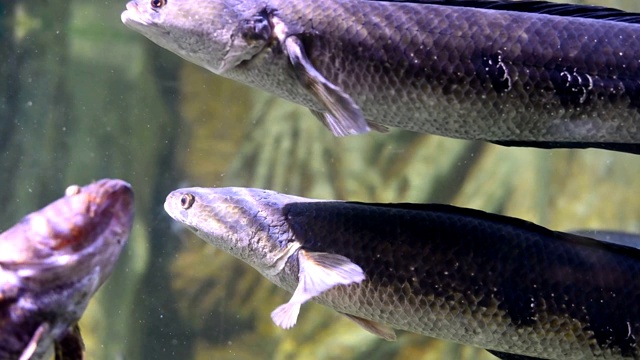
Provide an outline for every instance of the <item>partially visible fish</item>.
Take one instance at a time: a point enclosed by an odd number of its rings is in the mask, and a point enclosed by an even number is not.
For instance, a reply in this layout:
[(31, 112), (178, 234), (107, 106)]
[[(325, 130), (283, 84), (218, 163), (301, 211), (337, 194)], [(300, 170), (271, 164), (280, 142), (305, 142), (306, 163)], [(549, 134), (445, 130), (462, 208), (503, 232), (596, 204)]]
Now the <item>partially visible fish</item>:
[(432, 204), (376, 204), (308, 199), (259, 189), (237, 188), (183, 188), (168, 194), (164, 207), (167, 213), (209, 243), (247, 262), (272, 282), (294, 294), (289, 301), (270, 314), (274, 322), (285, 329), (295, 325), (301, 305), (309, 300), (323, 304), (345, 315), (368, 331), (389, 340), (395, 339), (394, 328), (481, 347), (504, 359), (640, 359), (640, 236), (611, 232), (593, 232), (607, 241), (550, 230), (520, 219), (446, 205)]
[(85, 186), (70, 186), (63, 197), (41, 209), (26, 216), (14, 226), (0, 234), (0, 359), (5, 360), (43, 359), (55, 344), (56, 359), (82, 359), (84, 349), (77, 324), (92, 296), (109, 276), (129, 236), (134, 214), (134, 201), (132, 187), (122, 180), (104, 179)]
[(384, 131), (387, 126), (463, 139), (485, 140), (511, 146), (558, 147), (597, 147), (640, 154), (640, 15), (603, 7), (551, 3), (543, 1), (439, 0), (131, 0), (121, 17), (124, 24), (178, 55), (215, 73), (265, 90), (307, 107), (337, 136), (365, 133), (372, 128)]

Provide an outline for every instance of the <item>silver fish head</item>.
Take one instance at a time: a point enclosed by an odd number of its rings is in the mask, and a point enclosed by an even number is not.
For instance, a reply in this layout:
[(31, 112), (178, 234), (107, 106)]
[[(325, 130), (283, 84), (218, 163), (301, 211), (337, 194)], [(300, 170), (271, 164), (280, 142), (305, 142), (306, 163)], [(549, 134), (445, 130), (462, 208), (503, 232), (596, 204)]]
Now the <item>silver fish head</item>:
[(294, 200), (309, 201), (303, 198), (287, 197), (272, 191), (257, 189), (235, 188), (184, 188), (173, 191), (167, 196), (164, 207), (170, 216), (184, 225), (205, 241), (248, 263), (272, 281), (283, 268), (290, 255), (297, 249), (282, 210), (284, 205)]
[(271, 36), (271, 27), (264, 11), (266, 5), (259, 1), (216, 0), (133, 0), (128, 2), (121, 18), (125, 25), (140, 33), (159, 45), (177, 54), (187, 60), (197, 64), (217, 74), (222, 74), (227, 70), (234, 67), (243, 61), (250, 59), (267, 45)]

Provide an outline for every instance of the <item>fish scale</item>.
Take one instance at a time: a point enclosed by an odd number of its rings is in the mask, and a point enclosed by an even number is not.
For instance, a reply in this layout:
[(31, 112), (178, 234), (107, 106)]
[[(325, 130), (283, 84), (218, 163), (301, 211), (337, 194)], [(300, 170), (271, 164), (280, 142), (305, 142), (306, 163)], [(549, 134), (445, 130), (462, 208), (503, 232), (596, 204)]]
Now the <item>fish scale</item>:
[[(216, 73), (265, 90), (309, 108), (338, 136), (366, 132), (365, 118), (374, 129), (377, 124), (456, 138), (486, 140), (505, 144), (545, 147), (594, 147), (615, 148), (615, 144), (630, 144), (624, 151), (637, 152), (640, 141), (640, 28), (638, 15), (610, 9), (532, 1), (516, 6), (512, 2), (480, 1), (452, 1), (302, 0), (265, 0), (244, 2), (173, 0), (161, 8), (150, 10), (148, 3), (134, 0), (122, 15), (124, 23), (166, 48)], [(231, 39), (235, 23), (265, 13), (271, 27), (271, 36), (259, 48), (254, 41), (250, 46)], [(329, 83), (339, 95), (325, 94), (309, 85), (309, 80)], [(345, 109), (335, 103), (336, 97), (357, 109)]]

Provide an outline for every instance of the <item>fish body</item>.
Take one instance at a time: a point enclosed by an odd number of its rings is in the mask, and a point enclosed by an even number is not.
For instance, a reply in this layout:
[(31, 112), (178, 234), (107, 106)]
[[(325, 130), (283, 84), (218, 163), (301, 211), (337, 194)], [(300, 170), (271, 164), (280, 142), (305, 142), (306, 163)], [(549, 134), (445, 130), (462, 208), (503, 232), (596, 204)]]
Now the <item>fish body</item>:
[(302, 302), (312, 300), (342, 313), (370, 332), (390, 340), (395, 338), (394, 328), (485, 348), (507, 360), (521, 356), (549, 359), (606, 359), (640, 358), (640, 312), (637, 305), (640, 300), (640, 255), (638, 235), (634, 247), (615, 242), (619, 233), (606, 233), (607, 241), (550, 230), (519, 219), (440, 204), (373, 204), (309, 199), (258, 189), (234, 188), (185, 188), (169, 193), (165, 203), (166, 212), (208, 242), (247, 262), (275, 284), (293, 293), (291, 300), (271, 313), (274, 322), (285, 329), (294, 326)]
[(133, 193), (129, 184), (120, 180), (104, 179), (82, 187), (72, 186), (67, 189), (66, 195), (43, 208), (28, 215), (15, 225), (0, 234), (0, 359), (43, 359), (52, 346), (56, 345), (57, 359), (81, 359), (83, 347), (77, 324), (90, 299), (111, 273), (123, 247), (126, 243), (132, 225), (134, 209)]
[(337, 135), (362, 134), (372, 128), (382, 130), (388, 126), (457, 138), (485, 140), (511, 145), (547, 147), (621, 147), (623, 151), (640, 152), (640, 33), (640, 16), (612, 9), (542, 2), (418, 0), (412, 1), (345, 0), (178, 0), (162, 1), (132, 0), (122, 14), (123, 22), (161, 46), (215, 73), (270, 92), (307, 107)]

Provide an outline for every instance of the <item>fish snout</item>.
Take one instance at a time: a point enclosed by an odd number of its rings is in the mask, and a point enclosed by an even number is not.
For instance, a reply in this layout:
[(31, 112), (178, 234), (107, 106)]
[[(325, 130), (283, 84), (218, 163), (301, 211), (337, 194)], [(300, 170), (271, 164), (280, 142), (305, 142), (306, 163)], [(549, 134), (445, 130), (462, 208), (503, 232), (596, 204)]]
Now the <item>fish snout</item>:
[(150, 18), (144, 14), (139, 7), (138, 3), (135, 0), (131, 0), (126, 5), (126, 10), (121, 13), (121, 20), (125, 25), (130, 26), (134, 24), (150, 25), (152, 23)]

